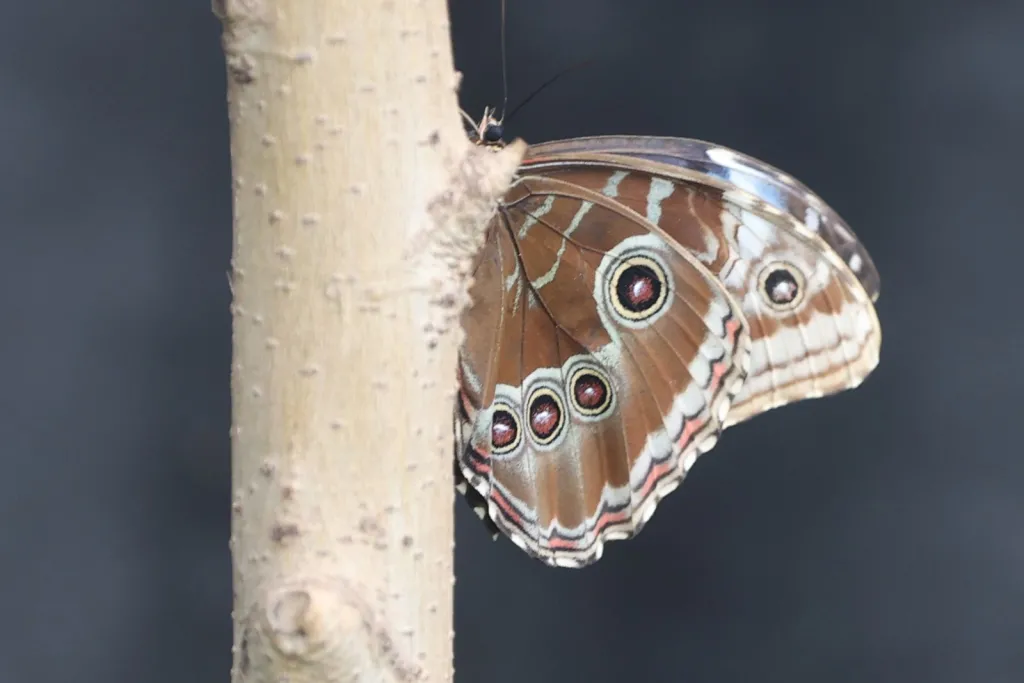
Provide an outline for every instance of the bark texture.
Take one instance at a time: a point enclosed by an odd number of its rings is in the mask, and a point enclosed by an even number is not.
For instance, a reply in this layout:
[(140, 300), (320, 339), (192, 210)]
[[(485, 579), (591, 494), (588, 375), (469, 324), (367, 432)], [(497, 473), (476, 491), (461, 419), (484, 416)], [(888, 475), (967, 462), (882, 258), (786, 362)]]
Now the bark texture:
[(521, 143), (498, 153), (469, 144), (460, 122), (445, 0), (218, 0), (213, 7), (223, 23), (228, 72), (234, 195), (232, 424), (234, 605), (234, 681), (444, 681), (452, 678), (452, 410), (460, 312), (465, 304), (469, 262), (483, 239), (483, 229), (522, 155)]

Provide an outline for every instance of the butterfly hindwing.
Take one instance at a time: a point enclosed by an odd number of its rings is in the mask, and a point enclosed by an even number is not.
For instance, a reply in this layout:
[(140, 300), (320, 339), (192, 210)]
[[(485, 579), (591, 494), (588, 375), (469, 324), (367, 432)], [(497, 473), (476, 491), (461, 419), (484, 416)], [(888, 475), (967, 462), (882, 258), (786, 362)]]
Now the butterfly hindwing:
[(467, 338), (460, 361), (460, 391), (457, 421), (459, 467), (479, 499), (486, 499), (491, 520), (525, 550), (552, 565), (580, 566), (600, 558), (605, 541), (634, 535), (650, 517), (659, 499), (677, 486), (697, 454), (713, 446), (735, 394), (740, 390), (749, 356), (749, 332), (737, 302), (700, 262), (639, 213), (601, 193), (552, 178), (526, 176), (517, 179), (492, 224), (474, 276), (473, 303), (463, 319)]

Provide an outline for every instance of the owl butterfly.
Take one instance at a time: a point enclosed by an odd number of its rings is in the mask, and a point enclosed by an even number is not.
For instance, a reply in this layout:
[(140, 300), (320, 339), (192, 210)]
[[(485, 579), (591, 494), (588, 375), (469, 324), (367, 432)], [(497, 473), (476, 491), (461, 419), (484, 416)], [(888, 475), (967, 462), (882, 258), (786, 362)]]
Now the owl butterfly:
[[(555, 141), (530, 147), (514, 181), (487, 230), (487, 238), (474, 266), (473, 302), (462, 318), (466, 336), (459, 358), (459, 388), (455, 417), (457, 483), (483, 519), (533, 556), (553, 566), (580, 567), (599, 560), (606, 541), (630, 538), (648, 522), (661, 498), (676, 488), (699, 456), (713, 447), (722, 429), (789, 402), (831, 394), (858, 386), (878, 363), (881, 332), (873, 304), (879, 293), (879, 276), (866, 250), (843, 220), (806, 186), (767, 164), (720, 146), (690, 139), (618, 136)], [(500, 144), (483, 133), (480, 144)]]

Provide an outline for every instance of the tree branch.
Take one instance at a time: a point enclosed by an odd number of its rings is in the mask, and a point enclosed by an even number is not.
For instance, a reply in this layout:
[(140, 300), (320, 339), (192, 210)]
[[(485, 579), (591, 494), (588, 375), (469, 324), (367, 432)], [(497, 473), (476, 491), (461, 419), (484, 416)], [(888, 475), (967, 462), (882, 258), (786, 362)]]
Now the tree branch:
[(460, 123), (445, 0), (215, 0), (214, 9), (223, 22), (229, 89), (235, 220), (232, 268), (234, 351), (232, 373), (233, 551), (235, 596), (233, 681), (375, 681), (450, 680), (452, 623), (452, 418), (456, 356), (461, 334), (457, 321), (466, 300), (470, 264), (495, 204), (506, 188), (525, 148), (520, 142), (499, 153), (470, 145)]

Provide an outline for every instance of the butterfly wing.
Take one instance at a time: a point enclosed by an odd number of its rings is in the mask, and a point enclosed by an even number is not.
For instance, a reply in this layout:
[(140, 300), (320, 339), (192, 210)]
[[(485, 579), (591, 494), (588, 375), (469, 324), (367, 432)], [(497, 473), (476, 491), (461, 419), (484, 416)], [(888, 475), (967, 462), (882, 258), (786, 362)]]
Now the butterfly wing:
[(698, 454), (714, 446), (733, 397), (741, 387), (750, 347), (749, 332), (737, 302), (700, 262), (644, 217), (603, 194), (552, 178), (519, 177), (492, 223), (474, 273), (473, 303), (462, 319), (467, 336), (460, 356), (457, 422), (457, 462), (480, 509), (484, 500), (493, 523), (533, 556), (556, 566), (581, 566), (599, 559), (606, 541), (634, 536), (651, 516), (658, 501), (677, 486)]
[(867, 250), (841, 216), (805, 185), (790, 175), (758, 159), (723, 146), (695, 139), (649, 136), (595, 136), (543, 143), (531, 146), (524, 161), (524, 169), (553, 158), (566, 158), (576, 153), (613, 154), (637, 160), (647, 160), (693, 172), (690, 178), (700, 179), (722, 189), (738, 188), (746, 191), (800, 223), (803, 228), (818, 235), (847, 265), (857, 277), (873, 302), (878, 300), (880, 292), (880, 276)]
[[(533, 152), (523, 171), (556, 178), (594, 190), (640, 213), (702, 261), (725, 285), (740, 304), (749, 323), (753, 342), (749, 377), (734, 402), (726, 424), (734, 424), (774, 407), (798, 400), (831, 394), (859, 385), (878, 363), (881, 332), (870, 292), (878, 293), (878, 276), (866, 251), (836, 214), (806, 188), (797, 193), (795, 181), (774, 170), (773, 184), (791, 190), (789, 194), (765, 191), (771, 202), (725, 179), (691, 163), (665, 163), (678, 157), (660, 151), (646, 138), (638, 138), (638, 154), (626, 153), (628, 138), (597, 138), (599, 152), (571, 149), (563, 153), (555, 142)], [(819, 218), (810, 225), (796, 215), (798, 193)], [(669, 139), (676, 153), (695, 141)], [(844, 250), (845, 258), (826, 240), (827, 236)], [(570, 148), (587, 140), (565, 142)]]

